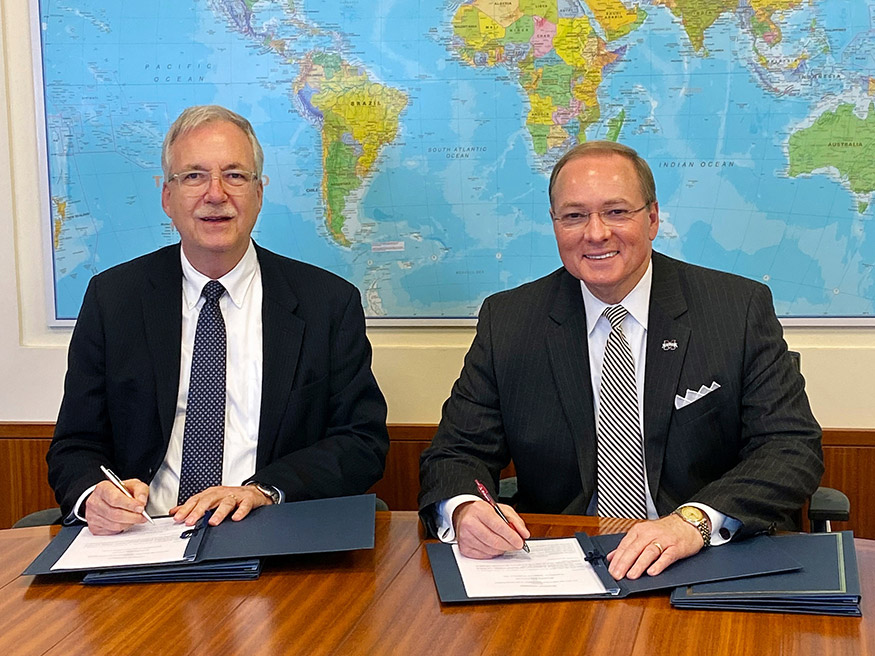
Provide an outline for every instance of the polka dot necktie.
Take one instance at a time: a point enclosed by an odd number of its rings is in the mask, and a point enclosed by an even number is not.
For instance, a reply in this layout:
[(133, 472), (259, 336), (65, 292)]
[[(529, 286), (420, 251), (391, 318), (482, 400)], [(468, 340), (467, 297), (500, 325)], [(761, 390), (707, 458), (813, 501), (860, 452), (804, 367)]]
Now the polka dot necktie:
[(187, 400), (179, 490), (177, 504), (182, 504), (191, 496), (209, 487), (221, 484), (225, 422), (226, 388), (226, 330), (219, 302), (226, 289), (217, 281), (211, 280), (203, 288), (202, 295), (206, 300), (199, 313), (192, 355), (191, 373)]
[(629, 312), (620, 305), (606, 308), (603, 314), (611, 324), (611, 331), (607, 340), (601, 378), (597, 424), (597, 497), (598, 515), (604, 517), (646, 518), (646, 511), (643, 444), (640, 431), (639, 412), (634, 362), (629, 344), (620, 325)]

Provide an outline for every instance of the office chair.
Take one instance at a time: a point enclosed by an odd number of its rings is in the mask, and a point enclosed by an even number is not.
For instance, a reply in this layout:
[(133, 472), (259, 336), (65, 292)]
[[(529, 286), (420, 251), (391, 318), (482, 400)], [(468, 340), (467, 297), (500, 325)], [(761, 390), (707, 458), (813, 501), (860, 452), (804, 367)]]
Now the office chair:
[(23, 517), (14, 523), (12, 528), (21, 528), (57, 524), (61, 524), (61, 512), (59, 508), (54, 507), (33, 512)]
[[(818, 487), (811, 497), (809, 503), (808, 515), (811, 533), (831, 532), (831, 521), (848, 521), (850, 504), (846, 495), (838, 490), (826, 487)], [(792, 350), (788, 352), (797, 369), (801, 374), (801, 353)]]

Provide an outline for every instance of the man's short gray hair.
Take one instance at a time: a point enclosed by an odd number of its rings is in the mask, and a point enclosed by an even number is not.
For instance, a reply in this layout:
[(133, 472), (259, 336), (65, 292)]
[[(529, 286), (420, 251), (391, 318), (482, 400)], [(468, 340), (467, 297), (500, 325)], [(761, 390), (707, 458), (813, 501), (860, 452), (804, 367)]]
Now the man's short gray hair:
[(252, 146), (256, 173), (261, 178), (263, 167), (264, 157), (263, 150), (257, 138), (250, 122), (242, 116), (224, 107), (217, 105), (201, 105), (186, 108), (173, 123), (166, 134), (162, 147), (161, 162), (165, 180), (171, 175), (171, 165), (169, 152), (172, 145), (183, 135), (205, 124), (218, 121), (230, 122), (240, 128), (247, 136)]
[(637, 151), (625, 145), (611, 141), (595, 140), (581, 143), (573, 147), (562, 156), (553, 167), (548, 189), (551, 207), (553, 203), (553, 190), (555, 181), (561, 169), (570, 161), (591, 154), (617, 154), (630, 160), (634, 166), (639, 182), (641, 191), (645, 203), (649, 204), (656, 201), (656, 187), (652, 172), (646, 161), (638, 155)]

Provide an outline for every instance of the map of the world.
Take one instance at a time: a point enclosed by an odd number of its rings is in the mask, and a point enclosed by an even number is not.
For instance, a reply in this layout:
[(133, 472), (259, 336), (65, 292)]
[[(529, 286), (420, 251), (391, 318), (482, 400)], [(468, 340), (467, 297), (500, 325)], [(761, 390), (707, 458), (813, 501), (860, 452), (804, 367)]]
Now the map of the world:
[(662, 223), (654, 248), (675, 257), (768, 283), (780, 317), (871, 317), (875, 312), (875, 207), (875, 1), (773, 0), (235, 0), (34, 0), (45, 114), (48, 203), (56, 320), (75, 319), (90, 277), (112, 266), (179, 240), (160, 204), (160, 145), (168, 126), (188, 105), (220, 103), (250, 118), (265, 151), (265, 203), (253, 235), (259, 245), (331, 270), (358, 285), (369, 318), (435, 320), (474, 317), (485, 296), (540, 277), (561, 266), (548, 212), (547, 185), (550, 168), (564, 151), (579, 141), (608, 138), (632, 146), (648, 160), (655, 174)]

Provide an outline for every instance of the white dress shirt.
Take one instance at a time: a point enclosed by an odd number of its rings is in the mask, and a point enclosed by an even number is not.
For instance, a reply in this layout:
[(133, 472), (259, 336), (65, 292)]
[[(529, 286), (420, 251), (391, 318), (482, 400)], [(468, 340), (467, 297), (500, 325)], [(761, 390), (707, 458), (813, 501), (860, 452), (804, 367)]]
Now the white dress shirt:
[[(644, 387), (646, 360), (646, 341), (653, 270), (651, 260), (645, 273), (638, 283), (620, 303), (628, 312), (621, 325), (624, 334), (629, 344), (635, 366), (636, 384), (639, 412), (640, 435), (644, 436)], [(580, 283), (587, 321), (588, 345), (594, 414), (598, 417), (601, 374), (607, 340), (611, 329), (610, 322), (602, 314), (609, 305), (595, 297), (582, 281)], [(481, 499), (474, 495), (463, 494), (437, 503), (437, 532), (441, 541), (450, 542), (456, 540), (451, 518), (455, 510), (462, 503)], [(727, 542), (742, 524), (738, 520), (728, 517), (704, 504), (689, 503), (707, 514), (711, 522), (711, 544), (715, 546)], [(647, 519), (659, 519), (647, 480), (647, 471), (644, 467)], [(588, 514), (596, 514), (597, 490), (588, 508)]]
[[(261, 274), (254, 246), (251, 241), (243, 257), (233, 269), (217, 280), (227, 289), (219, 301), (227, 336), (225, 430), (222, 475), (222, 485), (239, 485), (254, 473), (260, 416), (263, 362), (262, 309), (263, 292)], [(182, 334), (179, 385), (174, 423), (164, 461), (150, 484), (150, 494), (147, 512), (162, 515), (177, 503), (182, 457), (183, 439), (195, 332), (199, 313), (206, 301), (201, 295), (203, 287), (211, 279), (194, 269), (180, 248), (183, 275)]]

